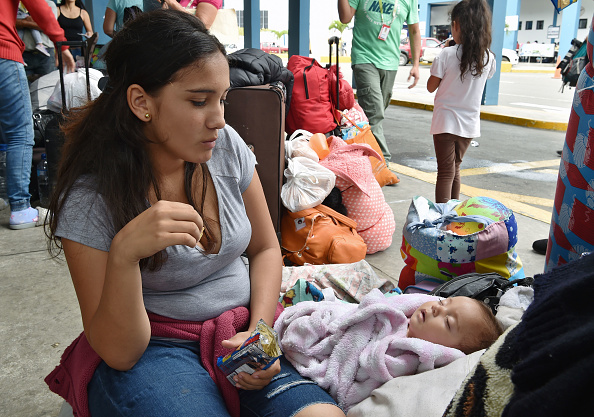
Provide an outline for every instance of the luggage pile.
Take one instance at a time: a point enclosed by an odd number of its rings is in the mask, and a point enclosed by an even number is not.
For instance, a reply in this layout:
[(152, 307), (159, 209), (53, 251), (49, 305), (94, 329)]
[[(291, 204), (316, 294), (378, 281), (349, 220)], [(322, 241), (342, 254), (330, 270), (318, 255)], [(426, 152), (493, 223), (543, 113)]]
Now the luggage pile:
[(313, 58), (293, 55), (289, 60), (287, 68), (293, 72), (294, 82), (291, 101), (286, 120), (286, 132), (291, 135), (285, 144), (287, 167), (285, 171), (286, 183), (282, 186), (281, 197), (284, 209), (281, 225), (281, 247), (286, 260), (295, 265), (316, 264), (351, 263), (363, 260), (366, 255), (387, 249), (391, 245), (395, 224), (392, 211), (384, 199), (381, 186), (399, 182), (396, 175), (389, 170), (363, 111), (355, 102), (352, 88), (342, 76), (338, 68), (339, 39), (333, 36), (329, 41), (331, 58), (333, 45), (336, 45), (336, 65), (329, 64), (324, 68)]
[(513, 211), (498, 201), (488, 197), (473, 197), (463, 201), (451, 200), (446, 203), (435, 203), (421, 196), (414, 196), (411, 202), (403, 232), (401, 254), (406, 265), (401, 271), (398, 286), (406, 292), (429, 292), (439, 285), (449, 281), (456, 277), (471, 273), (495, 273), (502, 278), (512, 281), (525, 278), (524, 270), (516, 249), (518, 238), (517, 224)]

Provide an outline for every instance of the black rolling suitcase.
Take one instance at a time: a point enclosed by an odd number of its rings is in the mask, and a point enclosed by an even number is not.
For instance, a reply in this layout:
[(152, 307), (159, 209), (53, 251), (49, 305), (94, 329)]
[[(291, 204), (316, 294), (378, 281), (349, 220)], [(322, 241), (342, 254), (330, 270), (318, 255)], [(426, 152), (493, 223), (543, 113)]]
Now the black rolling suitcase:
[(256, 155), (257, 163), (256, 168), (263, 187), (273, 224), (278, 236), (280, 232), (280, 225), (282, 204), (280, 196), (284, 176), (285, 162), (284, 142), (285, 138), (285, 99), (284, 86), (279, 82), (260, 86), (252, 86), (232, 88), (227, 94), (225, 110), (225, 118), (227, 123), (236, 130)]
[(97, 32), (91, 37), (84, 41), (77, 41), (57, 42), (55, 50), (58, 54), (59, 70), (62, 101), (62, 113), (54, 113), (53, 117), (49, 117), (44, 125), (41, 124), (39, 115), (33, 114), (34, 122), (37, 128), (41, 133), (45, 147), (48, 165), (48, 175), (50, 183), (50, 189), (53, 189), (57, 180), (57, 171), (61, 155), (61, 151), (64, 141), (64, 136), (59, 127), (67, 114), (66, 99), (64, 84), (63, 64), (61, 46), (81, 47), (82, 54), (84, 58), (86, 73), (86, 78), (87, 96), (90, 102), (91, 98), (89, 70), (90, 55), (97, 41)]

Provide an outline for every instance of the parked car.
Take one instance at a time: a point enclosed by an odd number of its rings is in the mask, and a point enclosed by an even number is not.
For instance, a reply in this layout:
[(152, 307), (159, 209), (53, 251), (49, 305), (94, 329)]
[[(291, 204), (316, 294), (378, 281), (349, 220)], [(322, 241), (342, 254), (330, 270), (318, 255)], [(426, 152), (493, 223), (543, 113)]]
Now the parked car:
[(518, 55), (516, 51), (511, 49), (503, 48), (502, 51), (502, 61), (505, 62), (511, 62), (512, 66), (518, 63), (519, 59)]
[[(433, 47), (426, 46), (423, 50), (421, 58), (421, 61), (431, 63), (437, 55), (441, 52), (445, 45), (446, 41), (444, 43), (437, 46)], [(519, 60), (518, 55), (515, 50), (504, 48), (502, 50), (502, 62), (509, 62), (513, 65), (517, 64)]]
[[(406, 65), (410, 62), (411, 56), (411, 50), (409, 41), (408, 37), (401, 40), (400, 51), (400, 65), (402, 66)], [(423, 52), (426, 47), (436, 47), (442, 43), (438, 39), (430, 37), (421, 37), (421, 56), (423, 56)], [(443, 48), (443, 46), (440, 47)]]
[(270, 42), (262, 42), (260, 48), (262, 50), (267, 53), (279, 53), (288, 52), (288, 47), (284, 47), (276, 45), (276, 43)]
[(436, 56), (438, 56), (441, 52), (446, 46), (446, 45), (450, 39), (449, 38), (436, 45), (430, 46), (426, 46), (423, 50), (420, 61), (425, 62), (432, 63)]

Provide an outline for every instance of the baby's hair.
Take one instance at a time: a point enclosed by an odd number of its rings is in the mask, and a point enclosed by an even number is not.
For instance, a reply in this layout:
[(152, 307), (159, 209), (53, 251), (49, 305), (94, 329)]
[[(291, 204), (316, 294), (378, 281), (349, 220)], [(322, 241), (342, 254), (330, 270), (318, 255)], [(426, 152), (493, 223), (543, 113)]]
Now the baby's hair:
[(472, 335), (463, 340), (459, 349), (466, 354), (470, 354), (479, 350), (489, 348), (499, 337), (503, 332), (503, 328), (499, 323), (492, 311), (491, 308), (480, 300), (471, 299), (479, 305), (483, 313), (482, 316), (485, 325), (476, 329), (476, 331), (472, 333)]
[[(485, 53), (489, 50), (491, 43), (491, 11), (485, 0), (462, 0), (453, 7), (451, 14), (451, 21), (457, 23), (460, 30), (460, 42), (462, 45), (462, 55), (460, 59), (460, 78), (463, 79), (467, 72), (474, 76), (480, 76), (485, 66), (489, 61), (490, 55)], [(485, 63), (485, 54), (488, 60)]]

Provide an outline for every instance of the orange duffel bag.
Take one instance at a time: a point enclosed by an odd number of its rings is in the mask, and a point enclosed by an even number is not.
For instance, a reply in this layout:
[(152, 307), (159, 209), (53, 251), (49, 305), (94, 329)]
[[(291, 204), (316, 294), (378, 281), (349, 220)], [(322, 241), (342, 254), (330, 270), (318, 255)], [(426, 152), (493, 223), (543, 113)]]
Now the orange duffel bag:
[(321, 204), (315, 207), (295, 212), (285, 211), (281, 224), (281, 243), (283, 255), (295, 265), (314, 264), (329, 264), (352, 263), (363, 260), (366, 256), (367, 246), (356, 230), (357, 225), (355, 221), (343, 215), (324, 205)]

